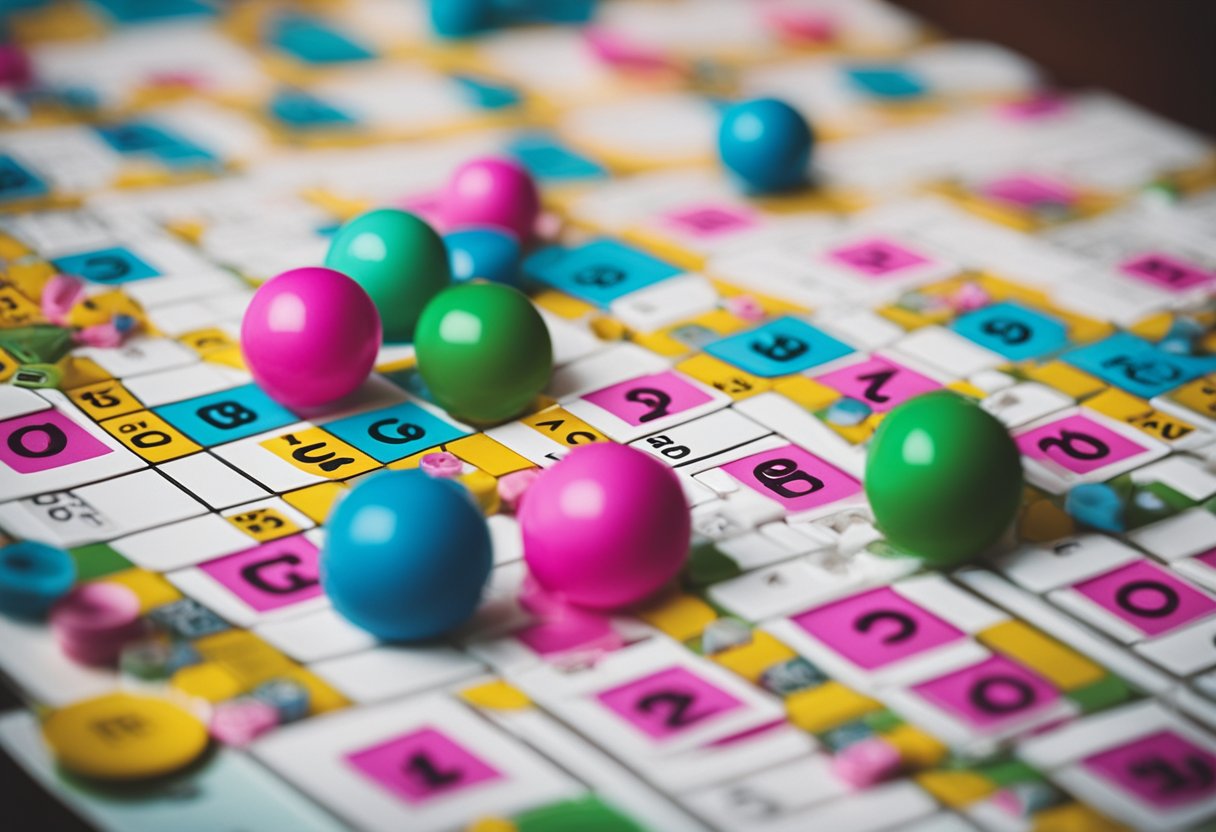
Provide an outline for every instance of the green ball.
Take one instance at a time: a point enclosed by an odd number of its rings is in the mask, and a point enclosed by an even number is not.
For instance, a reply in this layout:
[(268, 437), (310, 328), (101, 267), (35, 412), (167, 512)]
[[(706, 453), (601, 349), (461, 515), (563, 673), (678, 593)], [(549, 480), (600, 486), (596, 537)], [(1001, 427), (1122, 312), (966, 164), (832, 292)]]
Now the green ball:
[(445, 289), (426, 306), (419, 320), (414, 339), (419, 372), (436, 402), (460, 419), (477, 423), (499, 422), (519, 415), (545, 387), (552, 373), (553, 361), (551, 340), (545, 322), (525, 294), (507, 285), (488, 283), (467, 283)]
[(870, 446), (865, 473), (865, 489), (878, 526), (893, 546), (919, 556), (934, 566), (949, 566), (964, 562), (993, 545), (1011, 527), (1020, 504), (1023, 485), (1020, 455), (1005, 426), (972, 401), (944, 390), (913, 398), (891, 410), (877, 429)]
[(385, 342), (407, 342), (412, 339), (419, 316), (427, 302), (451, 283), (448, 254), (442, 238), (422, 219), (405, 211), (385, 208), (366, 212), (345, 223), (333, 237), (325, 259), (325, 266), (348, 275), (367, 291), (380, 314)]

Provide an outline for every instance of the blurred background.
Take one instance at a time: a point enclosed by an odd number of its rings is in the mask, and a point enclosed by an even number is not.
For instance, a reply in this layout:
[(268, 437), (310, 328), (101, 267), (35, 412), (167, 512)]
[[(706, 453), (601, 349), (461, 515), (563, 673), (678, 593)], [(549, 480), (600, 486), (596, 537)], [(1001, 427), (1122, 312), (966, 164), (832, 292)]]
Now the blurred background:
[(1061, 85), (1072, 87), (1098, 87), (1112, 90), (1167, 117), (1216, 136), (1216, 2), (1208, 0), (892, 0), (897, 4), (925, 17), (950, 36), (994, 41), (1024, 54), (1042, 66)]

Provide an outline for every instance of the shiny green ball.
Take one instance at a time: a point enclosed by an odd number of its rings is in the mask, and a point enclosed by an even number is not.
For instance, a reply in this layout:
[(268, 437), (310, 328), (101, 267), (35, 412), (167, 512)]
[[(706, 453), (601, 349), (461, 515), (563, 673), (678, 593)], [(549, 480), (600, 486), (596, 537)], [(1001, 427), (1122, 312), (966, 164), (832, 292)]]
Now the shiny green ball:
[(451, 283), (448, 254), (443, 240), (425, 221), (408, 212), (388, 208), (369, 211), (345, 223), (333, 237), (325, 259), (325, 266), (348, 275), (367, 291), (380, 313), (385, 342), (408, 342), (413, 338), (417, 320), (427, 302)]
[(553, 361), (551, 341), (545, 322), (527, 297), (516, 289), (501, 284), (469, 283), (446, 288), (427, 305), (419, 320), (414, 339), (419, 370), (435, 401), (460, 419), (478, 423), (498, 422), (518, 416), (546, 386), (552, 373)]
[(1020, 503), (1023, 485), (1021, 463), (1017, 447), (1003, 425), (974, 402), (945, 390), (913, 398), (890, 411), (877, 429), (869, 450), (865, 475), (865, 489), (878, 526), (893, 546), (918, 556), (934, 566), (951, 566), (971, 559), (998, 541), (1013, 523)]

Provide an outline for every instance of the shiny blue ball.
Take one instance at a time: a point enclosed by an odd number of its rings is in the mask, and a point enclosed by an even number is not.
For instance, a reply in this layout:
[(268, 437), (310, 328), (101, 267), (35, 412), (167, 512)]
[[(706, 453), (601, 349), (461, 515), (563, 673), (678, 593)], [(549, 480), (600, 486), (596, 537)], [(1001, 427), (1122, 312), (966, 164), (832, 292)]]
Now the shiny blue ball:
[(519, 242), (510, 234), (493, 228), (471, 228), (448, 233), (443, 237), (447, 246), (453, 282), (464, 282), (475, 277), (498, 283), (515, 286), (518, 280), (521, 251)]
[(814, 138), (811, 128), (799, 112), (783, 101), (769, 98), (760, 98), (733, 104), (724, 111), (719, 129), (718, 146), (722, 163), (740, 179), (748, 190), (755, 193), (770, 193), (790, 190), (806, 184), (808, 180), (808, 169)]
[(418, 470), (380, 472), (359, 483), (336, 505), (327, 524), (327, 538), (321, 557), (321, 581), (336, 610), (350, 622), (385, 641), (415, 641), (439, 637), (464, 623), (476, 609), (492, 566), (492, 548), (486, 520), (466, 490), (456, 481), (433, 478)]

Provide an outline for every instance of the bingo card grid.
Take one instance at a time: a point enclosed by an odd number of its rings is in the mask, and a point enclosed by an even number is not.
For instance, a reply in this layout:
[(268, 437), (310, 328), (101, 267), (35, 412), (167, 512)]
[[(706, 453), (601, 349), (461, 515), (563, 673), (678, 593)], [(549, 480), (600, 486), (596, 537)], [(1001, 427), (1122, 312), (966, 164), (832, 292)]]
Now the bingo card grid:
[[(1098, 90), (1060, 94), (1031, 62), (996, 45), (944, 41), (908, 13), (874, 0), (602, 2), (590, 22), (528, 21), (455, 43), (435, 40), (421, 1), (369, 0), (307, 4), (31, 0), (8, 10), (4, 33), (28, 55), (31, 80), (0, 89), (0, 528), (11, 541), (41, 541), (70, 551), (80, 584), (129, 588), (149, 637), (111, 669), (73, 662), (46, 624), (0, 614), (0, 671), (25, 707), (0, 716), (2, 746), (37, 781), (89, 825), (104, 829), (383, 830), (1071, 830), (1207, 828), (1216, 818), (1216, 173), (1209, 141)], [(373, 206), (404, 207), (441, 226), (440, 195), (448, 175), (467, 158), (492, 153), (516, 158), (540, 183), (545, 214), (519, 272), (554, 341), (555, 374), (523, 417), (482, 429), (459, 422), (430, 400), (409, 345), (385, 345), (370, 380), (339, 405), (300, 413), (273, 401), (252, 382), (239, 347), (240, 318), (256, 286), (286, 268), (319, 264), (340, 224)], [(495, 568), (475, 619), (445, 639), (422, 645), (385, 644), (343, 621), (319, 589), (318, 563), (328, 511), (356, 480), (380, 469), (411, 469), (433, 450), (450, 451), (491, 527)], [(573, 447), (594, 441), (630, 444), (674, 469), (693, 517), (693, 551), (677, 585), (644, 606), (615, 614), (573, 613), (528, 603), (519, 524), (496, 490), (503, 476), (553, 466)], [(996, 555), (944, 572), (897, 553), (875, 528), (862, 488), (868, 440), (892, 407), (939, 388), (973, 399), (1011, 431), (1027, 480), (1015, 528)], [(715, 129), (725, 101), (780, 96), (816, 129), (813, 186), (778, 196), (750, 197), (715, 164)], [(114, 787), (58, 768), (47, 744), (65, 707), (88, 700), (103, 768), (121, 763), (131, 737), (171, 756), (185, 743), (181, 727), (130, 704), (119, 692), (173, 698), (210, 723), (193, 765), (158, 779)], [(67, 303), (47, 288), (63, 273), (84, 281)]]

